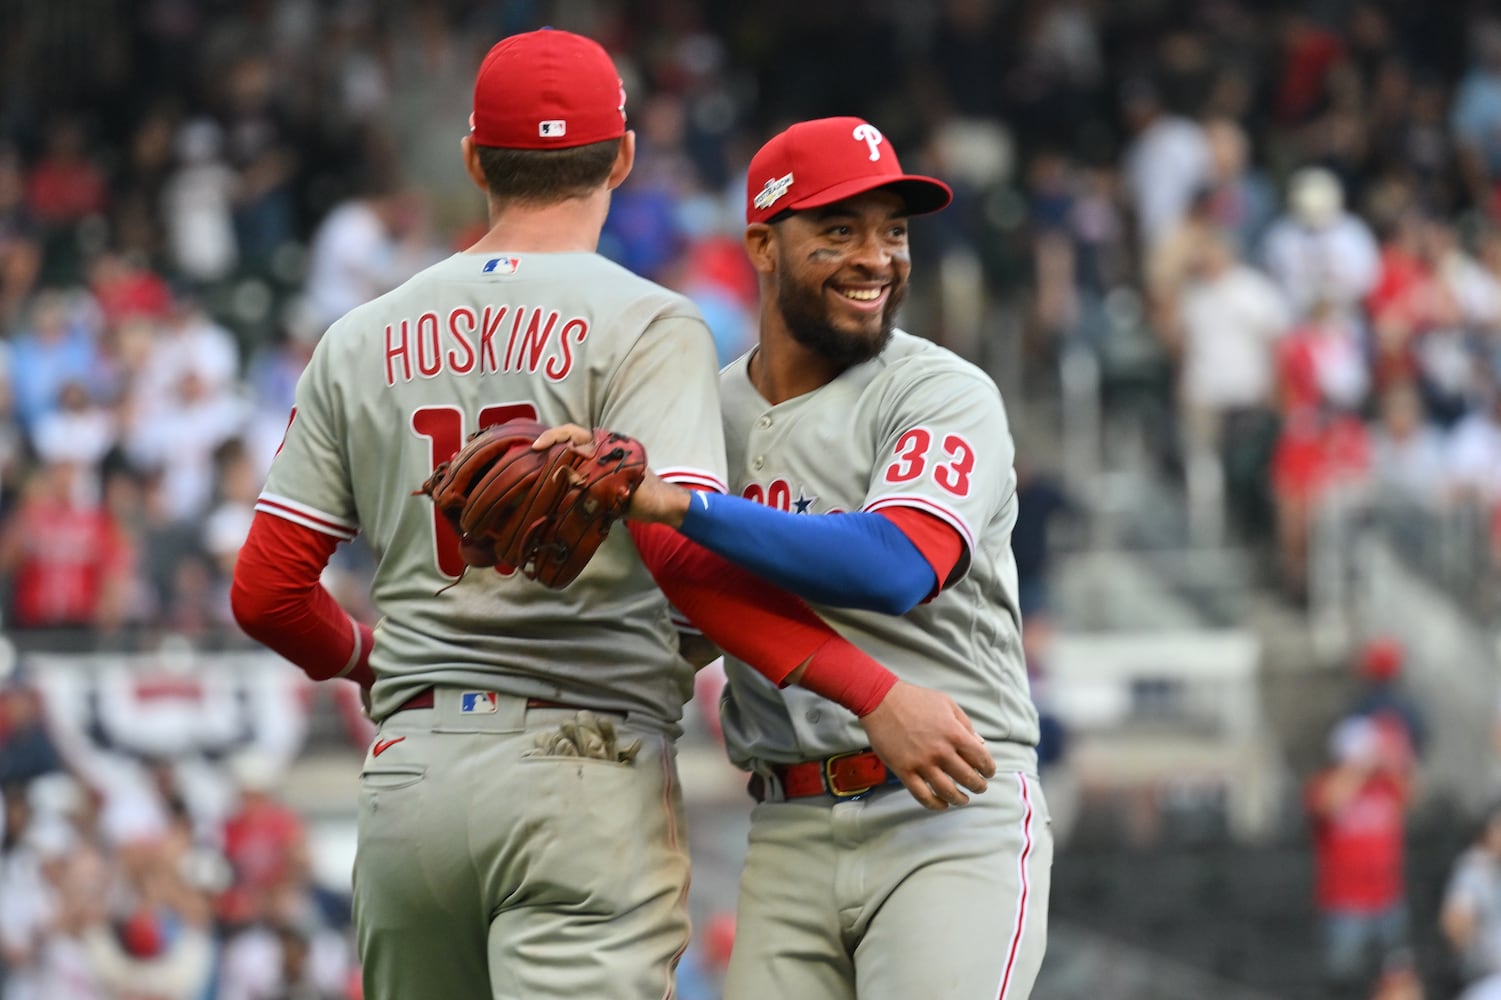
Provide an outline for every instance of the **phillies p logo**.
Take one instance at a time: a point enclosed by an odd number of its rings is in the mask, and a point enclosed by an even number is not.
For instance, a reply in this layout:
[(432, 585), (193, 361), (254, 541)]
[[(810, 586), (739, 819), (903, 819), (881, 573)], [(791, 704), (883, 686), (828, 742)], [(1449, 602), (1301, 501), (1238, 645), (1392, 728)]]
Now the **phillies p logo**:
[(864, 141), (869, 149), (869, 160), (874, 161), (880, 160), (879, 144), (884, 140), (880, 131), (872, 125), (863, 123), (854, 128), (852, 135), (857, 140)]

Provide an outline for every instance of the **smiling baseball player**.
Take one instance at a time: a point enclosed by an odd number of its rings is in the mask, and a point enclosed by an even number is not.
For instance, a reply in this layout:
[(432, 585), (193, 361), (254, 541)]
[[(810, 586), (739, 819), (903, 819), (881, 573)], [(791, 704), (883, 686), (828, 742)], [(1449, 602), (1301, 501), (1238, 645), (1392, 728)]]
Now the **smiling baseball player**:
[[(549, 589), (506, 567), (473, 567), (447, 517), (417, 489), (480, 428), (518, 418), (608, 426), (643, 442), (662, 477), (688, 487), (719, 489), (725, 476), (712, 337), (690, 302), (620, 268), (594, 253), (613, 189), (630, 173), (634, 152), (619, 74), (599, 44), (568, 32), (539, 30), (499, 42), (480, 66), (463, 160), (487, 196), (491, 228), (477, 243), (337, 321), (322, 338), (298, 386), (297, 404), (234, 571), (233, 609), (244, 630), (320, 679), (348, 676), (366, 688), (379, 730), (363, 765), (353, 906), (367, 998), (468, 1000), (671, 997), (675, 965), (687, 944), (687, 858), (673, 744), (693, 680), (656, 577), (693, 578), (692, 567), (708, 567), (711, 585), (673, 598), (721, 646), (765, 670), (770, 684), (803, 683), (847, 707), (903, 775), (927, 795), (982, 789), (993, 764), (950, 697), (898, 680), (795, 600), (653, 525), (612, 533), (567, 589)], [(352, 621), (317, 583), (335, 545), (363, 532), (377, 560), (371, 595), (383, 617), (375, 631)]]
[(720, 374), (732, 496), (689, 493), (647, 477), (629, 516), (671, 524), (697, 543), (814, 602), (820, 616), (903, 678), (951, 694), (987, 741), (998, 767), (988, 789), (960, 808), (935, 813), (892, 791), (893, 777), (850, 713), (807, 690), (774, 686), (731, 655), (722, 715), (727, 746), (734, 763), (752, 773), (754, 808), (726, 1000), (762, 998), (1016, 1000), (1029, 994), (1043, 957), (1053, 841), (1035, 765), (1038, 724), (1026, 677), (1010, 534), (1016, 518), (1014, 451), (1001, 398), (990, 377), (944, 348), (893, 328), (910, 274), (907, 217), (944, 208), (951, 192), (935, 179), (904, 173), (886, 137), (858, 118), (830, 118), (796, 124), (761, 147), (748, 171), (746, 248), (761, 280), (759, 345)]

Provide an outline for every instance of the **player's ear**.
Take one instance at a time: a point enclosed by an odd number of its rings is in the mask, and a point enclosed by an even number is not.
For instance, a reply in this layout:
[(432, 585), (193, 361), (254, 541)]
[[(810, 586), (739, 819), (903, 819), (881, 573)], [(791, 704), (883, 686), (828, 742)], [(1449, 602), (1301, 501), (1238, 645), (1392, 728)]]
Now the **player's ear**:
[(469, 135), (465, 135), (461, 140), (461, 148), (466, 171), (473, 182), (482, 190), (488, 193), (489, 187), (479, 157), (478, 148)]
[(775, 270), (775, 244), (777, 236), (775, 227), (765, 223), (752, 223), (747, 226), (744, 236), (744, 245), (749, 259), (753, 267), (758, 273), (769, 274)]
[(633, 168), (636, 148), (634, 130), (627, 130), (621, 139), (617, 156), (608, 180), (608, 189), (612, 191), (625, 181)]

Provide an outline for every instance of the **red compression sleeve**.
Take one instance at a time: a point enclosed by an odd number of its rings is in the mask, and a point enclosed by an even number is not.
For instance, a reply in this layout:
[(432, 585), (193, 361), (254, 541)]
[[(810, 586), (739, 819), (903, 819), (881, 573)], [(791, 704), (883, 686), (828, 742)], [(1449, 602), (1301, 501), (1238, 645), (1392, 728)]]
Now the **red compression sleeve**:
[(876, 512), (895, 524), (919, 551), (934, 571), (937, 585), (929, 600), (951, 582), (951, 577), (965, 551), (964, 541), (954, 527), (940, 518), (912, 507), (892, 506), (883, 508)]
[(375, 681), (368, 664), (374, 634), (370, 627), (351, 618), (320, 583), (320, 577), (338, 543), (335, 538), (261, 511), (256, 513), (248, 536), (237, 557), (231, 591), (231, 606), (237, 622), (247, 634), (295, 664), (316, 681), (344, 676), (367, 688)]
[(627, 522), (628, 528), (649, 571), (671, 603), (722, 650), (750, 665), (780, 687), (800, 665), (807, 664), (799, 684), (863, 716), (878, 706), (897, 679), (889, 670), (841, 637), (800, 600), (662, 525)]

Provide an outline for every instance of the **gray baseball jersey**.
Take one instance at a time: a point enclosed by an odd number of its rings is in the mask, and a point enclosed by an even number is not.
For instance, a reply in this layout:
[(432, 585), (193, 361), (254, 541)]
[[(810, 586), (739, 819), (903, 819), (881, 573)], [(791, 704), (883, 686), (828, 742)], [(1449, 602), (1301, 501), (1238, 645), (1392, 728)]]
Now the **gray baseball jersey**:
[[(819, 389), (771, 407), (751, 384), (747, 354), (720, 373), (731, 490), (783, 510), (814, 514), (912, 507), (943, 519), (960, 534), (966, 551), (939, 596), (902, 616), (820, 606), (815, 610), (844, 636), (907, 681), (952, 695), (986, 739), (1035, 746), (1039, 719), (1031, 699), (1021, 644), (1016, 569), (1009, 542), (1017, 511), (1014, 449), (999, 391), (981, 370), (934, 343), (897, 331), (880, 357), (852, 368)], [(813, 759), (866, 746), (868, 739), (852, 713), (800, 687), (776, 688), (747, 665), (727, 657), (728, 686), (723, 714), (727, 748), (739, 767)]]
[(293, 416), (256, 508), (344, 540), (363, 532), (377, 560), (371, 595), (381, 615), (371, 662), (377, 676), (372, 712), (378, 719), (429, 684), (476, 688), (629, 712), (635, 722), (675, 734), (693, 671), (678, 655), (669, 609), (623, 529), (612, 533), (585, 571), (566, 590), (554, 591), (503, 570), (465, 569), (451, 528), (415, 489), (479, 427), (514, 417), (611, 428), (642, 440), (653, 467), (663, 478), (700, 488), (723, 489), (725, 462), (719, 428), (713, 340), (698, 311), (686, 300), (592, 253), (459, 255), (440, 262), (335, 323), (322, 338), (299, 384)]

